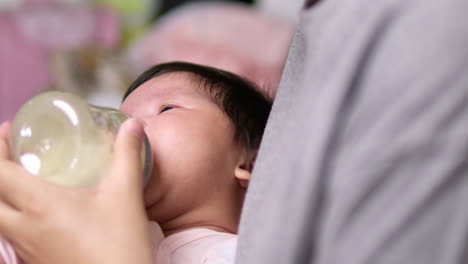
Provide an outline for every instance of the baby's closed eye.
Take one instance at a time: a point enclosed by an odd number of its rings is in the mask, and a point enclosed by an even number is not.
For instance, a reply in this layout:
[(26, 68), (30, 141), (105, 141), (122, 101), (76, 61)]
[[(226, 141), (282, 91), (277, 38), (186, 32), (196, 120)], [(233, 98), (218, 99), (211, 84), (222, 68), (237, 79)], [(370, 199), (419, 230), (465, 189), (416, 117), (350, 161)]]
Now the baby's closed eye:
[(176, 106), (165, 106), (161, 108), (160, 113), (162, 113), (176, 108)]

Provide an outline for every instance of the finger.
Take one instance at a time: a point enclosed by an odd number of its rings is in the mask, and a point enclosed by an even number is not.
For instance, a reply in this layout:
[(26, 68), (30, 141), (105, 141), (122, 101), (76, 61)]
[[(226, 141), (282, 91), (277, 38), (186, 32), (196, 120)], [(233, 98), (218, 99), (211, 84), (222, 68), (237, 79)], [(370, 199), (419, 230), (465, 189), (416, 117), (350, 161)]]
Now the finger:
[(11, 125), (9, 122), (5, 122), (0, 125), (0, 159), (9, 159), (9, 146), (8, 142), (10, 127), (11, 129)]
[(0, 200), (1, 200), (20, 210), (28, 209), (28, 206), (32, 206), (31, 202), (35, 201), (34, 197), (41, 197), (38, 193), (43, 188), (44, 182), (41, 182), (39, 178), (33, 176), (17, 164), (7, 160), (0, 160)]
[(0, 200), (0, 234), (4, 236), (9, 239), (15, 237), (17, 228), (15, 228), (15, 224), (19, 223), (20, 212)]
[(114, 147), (114, 152), (112, 161), (109, 172), (101, 185), (103, 188), (110, 189), (114, 191), (135, 193), (135, 190), (142, 190), (142, 175), (141, 152), (142, 145), (144, 134), (143, 127), (140, 121), (134, 119), (130, 119), (124, 122), (119, 130)]

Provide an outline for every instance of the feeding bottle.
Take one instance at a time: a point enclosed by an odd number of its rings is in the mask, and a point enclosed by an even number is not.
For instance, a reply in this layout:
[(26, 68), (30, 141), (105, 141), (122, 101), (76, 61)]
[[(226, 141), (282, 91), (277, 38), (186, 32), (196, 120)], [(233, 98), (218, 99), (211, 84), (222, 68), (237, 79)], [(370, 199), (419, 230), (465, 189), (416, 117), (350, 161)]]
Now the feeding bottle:
[[(67, 93), (56, 91), (51, 91), (37, 95), (23, 105), (14, 118), (10, 135), (10, 149), (12, 159), (21, 165), (32, 174), (54, 183), (63, 185), (80, 187), (95, 186), (106, 173), (111, 161), (113, 150), (113, 146), (118, 129), (124, 120), (128, 118), (126, 114), (115, 109), (94, 106), (88, 104), (77, 96)], [(144, 182), (148, 182), (151, 171), (152, 163), (151, 150), (147, 139), (145, 136), (141, 154)]]

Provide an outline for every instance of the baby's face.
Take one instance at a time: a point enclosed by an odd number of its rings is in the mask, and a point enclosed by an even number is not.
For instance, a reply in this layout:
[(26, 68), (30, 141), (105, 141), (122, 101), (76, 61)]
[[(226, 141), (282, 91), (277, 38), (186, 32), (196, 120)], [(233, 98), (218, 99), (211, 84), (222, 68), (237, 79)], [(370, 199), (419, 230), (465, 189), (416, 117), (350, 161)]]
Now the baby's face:
[(134, 117), (142, 120), (152, 148), (154, 163), (152, 177), (144, 193), (145, 205), (150, 219), (162, 223), (180, 215), (204, 206), (208, 206), (221, 195), (236, 187), (237, 183), (233, 174), (243, 149), (235, 140), (234, 133), (234, 126), (228, 117), (203, 89), (185, 73), (176, 73), (165, 74), (146, 82), (128, 96), (122, 105), (121, 110)]

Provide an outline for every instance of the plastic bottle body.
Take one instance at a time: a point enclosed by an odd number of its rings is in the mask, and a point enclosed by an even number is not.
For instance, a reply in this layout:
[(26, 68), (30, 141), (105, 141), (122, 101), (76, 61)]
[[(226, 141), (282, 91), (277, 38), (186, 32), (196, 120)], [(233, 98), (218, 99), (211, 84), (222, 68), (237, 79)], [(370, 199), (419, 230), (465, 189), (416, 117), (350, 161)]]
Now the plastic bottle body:
[[(19, 110), (13, 121), (10, 139), (10, 149), (12, 159), (20, 164), (30, 173), (48, 181), (61, 185), (83, 187), (96, 185), (106, 173), (111, 161), (114, 141), (119, 127), (128, 116), (122, 112), (114, 109), (98, 107), (89, 105), (76, 96), (66, 93), (54, 91), (40, 94), (29, 101)], [(148, 180), (151, 172), (152, 161), (149, 143), (146, 139), (142, 150), (142, 163), (144, 170), (145, 184)]]

